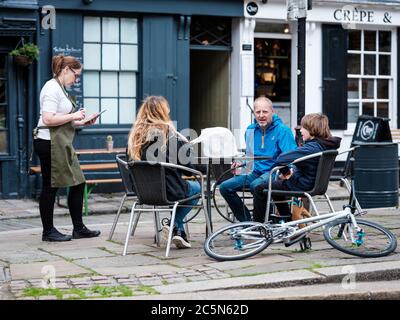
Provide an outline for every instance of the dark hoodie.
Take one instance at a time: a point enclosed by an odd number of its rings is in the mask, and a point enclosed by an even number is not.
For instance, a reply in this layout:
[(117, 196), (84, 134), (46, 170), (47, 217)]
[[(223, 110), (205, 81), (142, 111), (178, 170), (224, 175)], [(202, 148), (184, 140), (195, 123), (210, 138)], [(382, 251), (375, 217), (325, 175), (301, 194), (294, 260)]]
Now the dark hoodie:
[[(156, 147), (148, 153), (147, 151), (159, 140), (157, 136), (149, 143), (142, 148), (142, 155), (141, 160), (172, 163), (174, 164), (183, 165), (186, 167), (193, 168), (192, 164), (194, 160), (192, 150), (189, 144), (179, 139), (176, 134), (171, 134), (167, 142), (165, 149)], [(182, 175), (190, 176), (192, 173), (173, 168), (165, 168), (166, 191), (168, 200), (173, 201), (186, 198), (188, 193), (188, 184), (182, 177)], [(185, 163), (181, 163), (179, 155), (185, 159)]]
[[(308, 141), (302, 146), (292, 151), (280, 155), (276, 160), (276, 165), (279, 166), (286, 165), (299, 158), (316, 153), (328, 150), (337, 150), (340, 146), (341, 138), (337, 137), (331, 137), (327, 139), (317, 138)], [(298, 191), (309, 191), (313, 188), (315, 181), (319, 157), (315, 157), (298, 163), (295, 166), (293, 175), (289, 179), (285, 181), (285, 183), (289, 190)], [(283, 169), (282, 172), (288, 171), (288, 169)]]

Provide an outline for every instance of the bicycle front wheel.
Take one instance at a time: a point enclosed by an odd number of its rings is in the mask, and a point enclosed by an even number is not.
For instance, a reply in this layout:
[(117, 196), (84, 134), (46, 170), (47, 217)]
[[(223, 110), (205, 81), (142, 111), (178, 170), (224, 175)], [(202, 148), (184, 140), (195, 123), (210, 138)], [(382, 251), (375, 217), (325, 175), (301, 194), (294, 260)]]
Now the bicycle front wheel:
[(385, 256), (393, 252), (397, 246), (397, 241), (393, 233), (376, 223), (364, 220), (356, 219), (358, 226), (363, 230), (358, 232), (357, 231), (352, 223), (350, 218), (344, 218), (332, 222), (327, 225), (324, 230), (324, 236), (327, 242), (335, 248), (347, 254), (368, 258), (373, 257), (380, 257)]
[(272, 233), (268, 227), (260, 223), (252, 222), (242, 222), (223, 227), (208, 237), (205, 242), (204, 249), (208, 256), (219, 261), (229, 261), (238, 260), (250, 257), (262, 251), (272, 243)]

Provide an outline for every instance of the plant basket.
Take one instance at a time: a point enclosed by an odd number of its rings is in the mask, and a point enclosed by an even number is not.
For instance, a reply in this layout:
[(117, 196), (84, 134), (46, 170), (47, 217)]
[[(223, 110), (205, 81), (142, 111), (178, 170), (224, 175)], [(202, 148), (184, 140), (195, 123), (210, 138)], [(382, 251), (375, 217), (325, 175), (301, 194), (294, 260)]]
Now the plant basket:
[(17, 56), (14, 56), (14, 62), (18, 65), (23, 67), (27, 67), (28, 65), (32, 64), (32, 59), (25, 55), (21, 55)]

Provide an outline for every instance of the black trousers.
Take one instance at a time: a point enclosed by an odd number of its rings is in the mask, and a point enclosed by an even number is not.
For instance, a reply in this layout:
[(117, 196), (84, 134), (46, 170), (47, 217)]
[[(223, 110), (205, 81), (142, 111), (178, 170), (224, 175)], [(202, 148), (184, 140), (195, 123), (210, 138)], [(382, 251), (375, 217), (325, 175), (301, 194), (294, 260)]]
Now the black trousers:
[[(264, 189), (268, 190), (268, 184), (264, 183), (257, 186), (255, 189), (253, 194), (254, 198), (253, 221), (264, 223), (267, 204), (267, 200), (268, 194), (263, 192)], [(275, 203), (280, 215), (283, 216), (291, 215), (289, 203)], [(285, 180), (277, 180), (272, 182), (272, 190), (280, 190), (287, 191), (291, 190), (285, 185)], [(281, 201), (289, 199), (284, 196), (273, 196), (273, 201)]]
[[(58, 188), (51, 187), (51, 140), (35, 139), (34, 142), (34, 149), (40, 160), (42, 176), (42, 188), (39, 203), (40, 214), (44, 233), (49, 231), (54, 227), (53, 223), (54, 207), (56, 195)], [(68, 205), (70, 214), (72, 219), (73, 227), (76, 230), (80, 230), (84, 225), (82, 219), (83, 195), (85, 183), (68, 188), (69, 189), (68, 198)]]

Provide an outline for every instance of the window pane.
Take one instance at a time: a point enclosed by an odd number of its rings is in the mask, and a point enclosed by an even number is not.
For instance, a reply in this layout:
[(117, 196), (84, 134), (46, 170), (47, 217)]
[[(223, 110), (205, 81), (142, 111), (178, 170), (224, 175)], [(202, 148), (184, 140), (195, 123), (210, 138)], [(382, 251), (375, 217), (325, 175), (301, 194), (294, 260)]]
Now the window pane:
[(367, 51), (375, 51), (376, 49), (376, 31), (365, 31), (364, 34), (364, 50)]
[(388, 99), (389, 97), (389, 89), (388, 91), (389, 81), (387, 80), (377, 80), (377, 98), (380, 99)]
[(364, 102), (362, 105), (362, 113), (363, 115), (367, 115), (374, 116), (374, 103), (368, 102)]
[(348, 57), (348, 68), (347, 73), (350, 74), (361, 74), (361, 64), (360, 55), (358, 54), (349, 54)]
[(121, 18), (121, 43), (131, 43), (136, 44), (137, 42), (137, 19), (131, 19)]
[(8, 142), (7, 131), (0, 131), (0, 153), (8, 153)]
[(101, 115), (101, 123), (104, 124), (117, 124), (118, 122), (118, 100), (116, 99), (101, 99), (101, 110), (107, 109), (107, 111)]
[(357, 30), (350, 30), (348, 31), (349, 39), (349, 50), (361, 50), (361, 31)]
[(364, 75), (375, 75), (376, 73), (376, 56), (374, 55), (369, 55), (365, 54), (364, 57)]
[(362, 98), (365, 99), (373, 99), (374, 97), (374, 80), (362, 80)]
[(103, 70), (119, 70), (119, 45), (103, 44), (102, 47), (102, 66)]
[(390, 56), (388, 55), (379, 55), (379, 75), (389, 75), (391, 74), (390, 69), (391, 69), (390, 64)]
[(6, 107), (4, 106), (0, 106), (0, 129), (2, 129), (6, 128)]
[(84, 74), (84, 79), (83, 84), (84, 92), (83, 92), (85, 97), (90, 96), (95, 96), (95, 97), (99, 96), (99, 84), (100, 86), (99, 79), (99, 73), (97, 72), (91, 72), (85, 71)]
[(348, 79), (348, 99), (358, 99), (359, 97), (359, 79)]
[(88, 115), (99, 112), (99, 99), (89, 98), (85, 98), (84, 101), (84, 107), (86, 110), (86, 114)]
[(6, 65), (6, 56), (2, 54), (0, 56), (0, 77), (5, 77), (6, 75), (6, 69), (5, 71)]
[(95, 69), (96, 70), (100, 69), (100, 44), (84, 44), (84, 62), (83, 60), (85, 70)]
[(0, 80), (0, 103), (4, 103), (8, 102), (6, 100), (6, 81), (2, 80)]
[(118, 73), (116, 72), (101, 72), (101, 96), (104, 97), (117, 97), (118, 95)]
[(384, 102), (378, 102), (377, 105), (377, 116), (379, 117), (383, 117), (387, 118), (388, 116), (388, 103)]
[(107, 42), (118, 43), (119, 41), (119, 19), (117, 18), (103, 18), (102, 25), (102, 40), (103, 42)]
[(384, 52), (390, 52), (391, 50), (391, 32), (389, 31), (379, 31), (379, 51)]
[(128, 124), (132, 125), (135, 119), (136, 111), (136, 100), (134, 99), (120, 99), (120, 106), (119, 104), (120, 110), (119, 119), (119, 123), (124, 124)]
[(136, 45), (121, 45), (121, 69), (124, 70), (137, 70), (138, 52), (137, 48), (138, 49)]
[(348, 103), (348, 122), (353, 123), (353, 122), (357, 122), (358, 117), (359, 113), (359, 103), (357, 102), (353, 103)]
[(135, 97), (136, 95), (136, 74), (132, 72), (121, 72), (119, 75), (119, 96), (122, 97)]
[(83, 41), (86, 42), (99, 42), (101, 41), (100, 36), (100, 18), (98, 17), (84, 17), (84, 28)]

